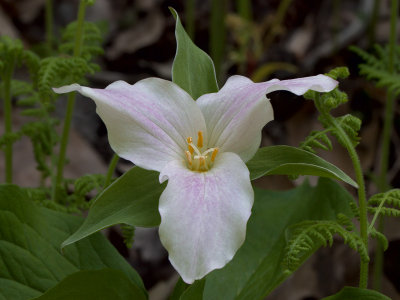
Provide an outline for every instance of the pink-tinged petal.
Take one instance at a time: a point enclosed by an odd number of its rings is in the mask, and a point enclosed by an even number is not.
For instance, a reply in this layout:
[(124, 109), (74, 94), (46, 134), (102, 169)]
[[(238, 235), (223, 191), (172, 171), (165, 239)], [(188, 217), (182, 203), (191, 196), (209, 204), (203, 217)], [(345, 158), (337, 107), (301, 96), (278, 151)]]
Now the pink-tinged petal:
[(319, 75), (300, 78), (285, 80), (281, 80), (275, 79), (265, 82), (261, 83), (257, 83), (261, 88), (265, 89), (265, 93), (269, 94), (268, 93), (279, 90), (285, 90), (293, 93), (297, 95), (302, 95), (309, 90), (320, 92), (328, 92), (334, 89), (338, 85), (337, 81), (325, 75), (319, 74)]
[(299, 95), (303, 94), (310, 89), (321, 92), (326, 92), (335, 88), (338, 82), (324, 75), (316, 76), (280, 81), (276, 79), (261, 83), (255, 83), (243, 76), (232, 76), (218, 93), (207, 94), (200, 97), (197, 102), (203, 113), (208, 129), (208, 139), (210, 147), (220, 147), (222, 151), (237, 153), (244, 161), (249, 160), (255, 153), (260, 145), (261, 137), (261, 131), (265, 124), (273, 119), (273, 110), (271, 105), (266, 97), (267, 93), (278, 90), (286, 90)]
[(240, 76), (232, 76), (218, 93), (207, 94), (200, 97), (196, 102), (202, 111), (208, 128), (209, 147), (218, 147), (224, 152), (232, 152), (236, 153), (245, 161), (249, 160), (257, 150), (261, 141), (261, 130), (267, 122), (273, 120), (273, 110), (271, 105), (265, 94), (265, 90), (256, 87), (256, 84), (246, 77)]
[(222, 153), (217, 156), (214, 166), (208, 172), (195, 172), (188, 170), (183, 162), (177, 160), (169, 163), (162, 171), (160, 175), (160, 181), (168, 180), (168, 184), (161, 196), (159, 206), (161, 221), (159, 232), (161, 241), (168, 252), (170, 261), (185, 282), (190, 283), (203, 277), (214, 269), (222, 268), (231, 260), (240, 246), (244, 243), (247, 222), (250, 216), (253, 203), (254, 195), (249, 176), (249, 172), (246, 166), (239, 156), (233, 153)]
[(202, 131), (207, 136), (205, 122), (201, 112), (193, 100), (187, 93), (172, 82), (156, 78), (148, 78), (131, 85), (122, 81), (115, 82), (103, 89), (94, 89), (74, 84), (53, 90), (58, 93), (76, 91), (94, 100), (97, 106), (97, 112), (106, 125), (111, 146), (117, 154), (143, 168), (159, 171), (171, 160), (184, 158), (184, 152), (187, 148), (186, 138), (192, 136), (196, 143), (198, 130)]

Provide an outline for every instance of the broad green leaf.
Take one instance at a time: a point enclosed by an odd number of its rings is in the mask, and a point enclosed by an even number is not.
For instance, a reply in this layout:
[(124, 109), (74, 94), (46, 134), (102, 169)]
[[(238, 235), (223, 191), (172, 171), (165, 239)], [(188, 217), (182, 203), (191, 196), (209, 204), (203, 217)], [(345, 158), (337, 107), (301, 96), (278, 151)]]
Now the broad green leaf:
[(120, 270), (106, 269), (101, 270), (82, 271), (69, 275), (54, 287), (41, 296), (32, 300), (72, 300), (124, 300), (128, 299), (143, 300), (147, 299), (142, 290), (137, 286)]
[[(320, 178), (318, 185), (312, 188), (307, 182), (293, 190), (285, 191), (271, 191), (255, 189), (255, 201), (247, 229), (246, 240), (231, 262), (222, 269), (214, 271), (207, 276), (204, 289), (203, 299), (245, 300), (262, 299), (288, 277), (291, 273), (285, 271), (282, 265), (285, 251), (286, 241), (285, 233), (288, 227), (305, 220), (335, 219), (338, 212), (353, 216), (348, 203), (354, 200), (347, 191), (337, 183), (329, 179)], [(194, 288), (198, 289), (197, 282), (186, 291)]]
[(23, 300), (39, 296), (69, 275), (82, 270), (95, 270), (109, 268), (121, 270), (129, 279), (134, 284), (142, 290), (143, 295), (147, 294), (138, 274), (118, 253), (114, 247), (99, 233), (94, 235), (67, 248), (61, 253), (59, 244), (64, 240), (82, 224), (83, 218), (66, 214), (35, 205), (28, 197), (25, 191), (14, 185), (0, 185), (0, 299), (14, 299)]
[(390, 300), (390, 298), (376, 291), (372, 290), (364, 289), (353, 287), (344, 287), (341, 291), (334, 295), (324, 298), (322, 299), (325, 300)]
[(252, 159), (246, 163), (250, 171), (250, 176), (252, 180), (259, 178), (265, 175), (311, 175), (341, 180), (357, 188), (358, 187), (357, 183), (337, 167), (314, 154), (297, 148), (284, 145), (260, 148)]
[(172, 69), (172, 80), (175, 83), (191, 95), (195, 100), (203, 94), (217, 92), (218, 88), (214, 66), (212, 59), (202, 50), (195, 45), (185, 31), (180, 21), (178, 14), (174, 9), (170, 8), (171, 12), (174, 16), (176, 20), (176, 27), (175, 32), (177, 47)]
[(159, 198), (166, 184), (160, 185), (157, 172), (149, 171), (136, 167), (135, 166), (115, 181), (95, 200), (90, 209), (87, 217), (82, 225), (76, 232), (63, 242), (62, 247), (69, 245), (107, 227), (117, 224), (124, 223), (134, 226), (147, 227), (158, 226), (160, 222), (160, 216), (158, 210), (158, 204)]
[(181, 296), (190, 285), (189, 285), (183, 281), (181, 277), (180, 276), (176, 284), (175, 285), (174, 289), (169, 297), (169, 300), (179, 300)]

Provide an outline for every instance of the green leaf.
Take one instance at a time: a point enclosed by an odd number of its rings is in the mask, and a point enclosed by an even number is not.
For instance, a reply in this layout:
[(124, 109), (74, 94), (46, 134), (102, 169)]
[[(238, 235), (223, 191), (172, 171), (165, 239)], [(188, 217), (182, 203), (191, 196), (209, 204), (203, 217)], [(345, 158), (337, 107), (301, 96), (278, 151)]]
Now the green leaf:
[(334, 295), (324, 298), (322, 299), (325, 300), (390, 300), (390, 298), (376, 291), (372, 290), (364, 289), (353, 287), (344, 287), (341, 291)]
[(62, 243), (62, 248), (107, 227), (117, 224), (123, 223), (134, 226), (147, 227), (158, 226), (161, 220), (158, 210), (158, 203), (161, 193), (165, 187), (165, 184), (161, 185), (158, 178), (158, 172), (144, 170), (138, 167), (134, 167), (124, 174), (110, 185), (93, 203), (90, 209), (87, 217), (81, 227), (72, 235)]
[[(270, 191), (255, 189), (255, 202), (247, 229), (246, 240), (231, 262), (222, 269), (214, 271), (207, 276), (204, 289), (203, 299), (245, 300), (262, 299), (287, 278), (291, 273), (286, 271), (283, 265), (286, 243), (286, 229), (295, 224), (305, 220), (335, 220), (338, 213), (342, 213), (352, 218), (352, 213), (348, 203), (354, 199), (347, 191), (337, 183), (325, 178), (320, 178), (318, 185), (312, 188), (307, 182), (293, 190), (285, 191)], [(196, 283), (187, 290), (198, 288)]]
[(170, 8), (171, 12), (176, 20), (176, 26), (175, 33), (177, 44), (177, 48), (172, 69), (172, 80), (175, 83), (191, 95), (195, 100), (203, 94), (217, 92), (218, 88), (214, 66), (212, 59), (202, 50), (195, 45), (185, 31), (181, 23), (177, 12), (172, 8)]
[(107, 300), (111, 299), (116, 300), (124, 300), (128, 299), (143, 300), (147, 299), (142, 290), (131, 281), (129, 279), (121, 270), (104, 269), (103, 270), (89, 271), (82, 271), (71, 274), (61, 281), (61, 282), (41, 296), (33, 299), (36, 300), (72, 300)]
[(248, 168), (249, 167), (251, 180), (257, 179), (265, 175), (311, 175), (341, 180), (351, 185), (356, 188), (358, 187), (357, 183), (337, 167), (314, 154), (297, 148), (283, 145), (260, 148), (252, 159), (246, 163)]
[(60, 244), (64, 240), (82, 224), (83, 218), (51, 210), (35, 205), (28, 197), (25, 191), (14, 185), (0, 185), (0, 299), (14, 299), (23, 300), (39, 296), (69, 275), (82, 270), (95, 270), (107, 268), (119, 269), (128, 277), (130, 281), (142, 290), (143, 295), (147, 294), (138, 274), (118, 253), (114, 247), (99, 233), (92, 236), (69, 247), (60, 253)]
[(203, 298), (203, 296), (205, 281), (204, 279), (196, 281), (195, 282), (195, 283), (190, 286), (191, 287), (185, 290), (180, 298), (180, 300), (202, 300)]
[(174, 289), (171, 294), (169, 298), (169, 300), (179, 300), (181, 296), (189, 286), (188, 284), (183, 281), (181, 277), (180, 276), (176, 284), (175, 285)]

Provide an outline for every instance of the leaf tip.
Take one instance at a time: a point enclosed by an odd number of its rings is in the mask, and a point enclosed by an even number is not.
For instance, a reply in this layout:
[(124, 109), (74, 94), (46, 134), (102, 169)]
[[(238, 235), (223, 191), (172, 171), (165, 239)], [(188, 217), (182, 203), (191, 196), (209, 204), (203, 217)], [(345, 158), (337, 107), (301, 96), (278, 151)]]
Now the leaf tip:
[(179, 17), (176, 11), (173, 7), (169, 6), (168, 7), (168, 8), (173, 16), (175, 20), (179, 19)]

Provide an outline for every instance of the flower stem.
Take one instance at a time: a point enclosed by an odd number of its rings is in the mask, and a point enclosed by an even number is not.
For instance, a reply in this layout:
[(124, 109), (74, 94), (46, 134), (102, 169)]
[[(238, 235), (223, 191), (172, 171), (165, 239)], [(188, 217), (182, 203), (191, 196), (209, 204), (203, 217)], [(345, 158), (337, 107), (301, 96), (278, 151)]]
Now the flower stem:
[(105, 181), (104, 185), (104, 189), (108, 187), (111, 182), (112, 176), (114, 174), (116, 167), (117, 164), (119, 160), (119, 156), (116, 154), (114, 154), (110, 162), (109, 167), (107, 172)]
[[(363, 173), (360, 161), (354, 146), (352, 142), (341, 126), (337, 123), (336, 119), (329, 114), (329, 112), (324, 111), (318, 101), (315, 101), (315, 105), (320, 112), (323, 117), (336, 131), (340, 139), (343, 143), (349, 155), (352, 162), (355, 173), (356, 179), (358, 186), (358, 201), (359, 205), (360, 225), (360, 236), (364, 245), (367, 250), (368, 248), (368, 230), (367, 207), (365, 185)], [(360, 258), (360, 271), (359, 288), (367, 288), (368, 282), (368, 273), (369, 263)]]
[[(7, 72), (3, 79), (4, 99), (4, 116), (5, 136), (11, 134), (12, 130), (12, 123), (11, 116), (12, 112), (11, 91), (11, 76), (12, 72)], [(13, 170), (12, 169), (12, 159), (13, 155), (12, 150), (12, 143), (11, 139), (7, 137), (5, 145), (5, 183), (12, 183)], [(12, 66), (11, 70), (14, 68)]]
[[(72, 117), (75, 103), (75, 93), (70, 93), (68, 96), (67, 108), (61, 140), (60, 147), (60, 152), (57, 167), (56, 181), (53, 186), (52, 199), (55, 200), (57, 187), (59, 187), (62, 181), (65, 162), (66, 156), (66, 150), (69, 138), (69, 134), (70, 130)], [(78, 12), (77, 24), (77, 28), (74, 49), (73, 53), (74, 57), (80, 57), (82, 45), (83, 41), (83, 26), (85, 14), (86, 4), (86, 0), (81, 0)]]
[[(381, 193), (389, 189), (390, 183), (388, 182), (387, 175), (389, 163), (390, 147), (390, 139), (392, 132), (392, 128), (394, 116), (395, 104), (395, 94), (389, 90), (388, 93), (385, 109), (382, 146), (382, 150), (380, 164), (380, 169), (378, 183), (378, 188)], [(398, 7), (398, 0), (391, 0), (391, 7), (390, 36), (389, 45), (388, 70), (392, 74), (394, 71), (394, 58), (396, 45), (397, 29)], [(378, 243), (375, 255), (375, 260), (373, 282), (373, 288), (379, 291), (381, 287), (383, 268), (383, 249), (382, 244)], [(384, 228), (384, 218), (382, 215), (379, 221), (378, 230), (383, 232)]]

